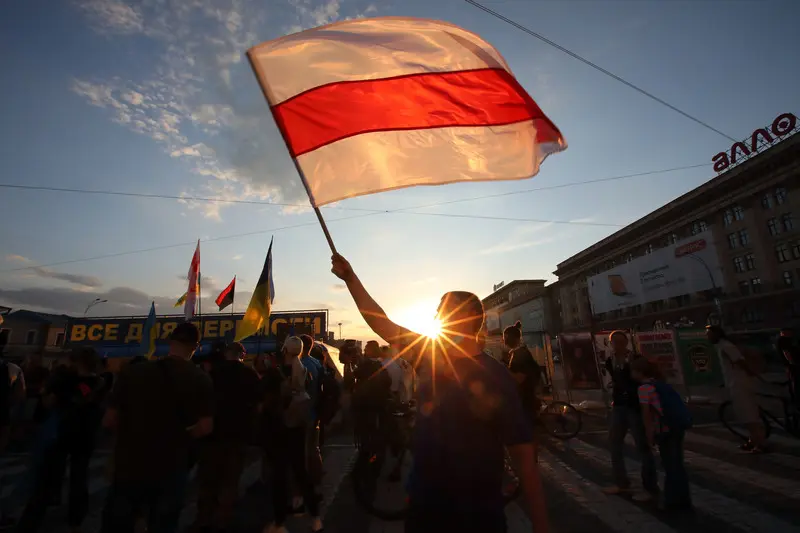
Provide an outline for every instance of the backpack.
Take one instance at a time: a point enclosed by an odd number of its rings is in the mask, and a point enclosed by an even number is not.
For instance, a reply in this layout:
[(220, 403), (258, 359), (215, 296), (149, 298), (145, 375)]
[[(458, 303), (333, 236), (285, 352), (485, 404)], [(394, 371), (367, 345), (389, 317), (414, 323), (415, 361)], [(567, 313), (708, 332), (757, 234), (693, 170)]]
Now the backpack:
[(686, 404), (676, 390), (670, 385), (664, 382), (656, 381), (653, 384), (659, 397), (662, 409), (662, 421), (671, 429), (685, 430), (691, 428), (693, 424), (692, 416)]
[(323, 372), (320, 382), (320, 390), (317, 402), (317, 412), (321, 422), (325, 425), (329, 424), (339, 411), (341, 404), (341, 387), (334, 372), (329, 370)]

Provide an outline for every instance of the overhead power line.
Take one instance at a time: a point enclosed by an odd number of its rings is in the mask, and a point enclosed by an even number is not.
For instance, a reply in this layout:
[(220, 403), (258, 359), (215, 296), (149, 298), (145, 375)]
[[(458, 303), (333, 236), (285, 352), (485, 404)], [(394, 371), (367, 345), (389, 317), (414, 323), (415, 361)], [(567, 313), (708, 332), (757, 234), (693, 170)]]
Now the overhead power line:
[[(279, 202), (264, 200), (227, 199), (221, 198), (155, 193), (144, 193), (99, 189), (74, 188), (6, 183), (0, 183), (0, 189), (5, 189), (76, 194), (99, 195), (152, 199), (164, 199), (227, 204), (237, 204), (285, 207), (309, 207), (309, 204), (302, 204)], [(533, 188), (524, 190), (477, 196), (391, 210), (380, 210), (364, 208), (337, 206), (324, 206), (325, 209), (332, 209), (372, 213), (384, 213), (406, 211), (507, 196), (593, 184), (654, 175), (692, 169), (707, 166), (708, 162), (698, 164), (602, 178)]]
[(669, 103), (661, 98), (615, 74), (565, 47), (526, 27), (488, 7), (474, 0), (464, 0), (469, 4), (520, 30), (598, 71), (677, 113), (709, 130), (714, 132), (724, 137), (733, 142), (737, 142), (738, 140), (675, 106)]

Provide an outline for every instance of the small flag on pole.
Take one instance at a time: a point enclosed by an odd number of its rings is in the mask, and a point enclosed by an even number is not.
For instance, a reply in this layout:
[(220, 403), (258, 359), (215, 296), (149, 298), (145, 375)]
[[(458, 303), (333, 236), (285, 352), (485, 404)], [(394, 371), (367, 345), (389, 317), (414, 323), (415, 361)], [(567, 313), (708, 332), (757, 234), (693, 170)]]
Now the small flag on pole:
[(187, 277), (189, 282), (187, 291), (187, 295), (184, 304), (184, 316), (187, 321), (195, 316), (195, 307), (197, 299), (199, 279), (200, 257), (200, 249), (199, 240), (198, 238), (196, 250), (193, 255)]
[(156, 328), (156, 314), (154, 302), (152, 302), (149, 314), (144, 323), (141, 347), (142, 347), (142, 353), (147, 359), (151, 359), (155, 352), (156, 346), (157, 331)]
[(187, 293), (185, 293), (175, 302), (174, 306), (175, 308), (179, 308), (184, 306), (187, 297)]
[(220, 311), (224, 310), (227, 307), (232, 304), (234, 300), (235, 292), (236, 277), (234, 277), (230, 284), (222, 291), (216, 299), (215, 302), (218, 306)]
[(567, 143), (559, 130), (521, 86), (500, 53), (478, 35), (448, 23), (433, 20), (387, 17), (344, 21), (296, 33), (257, 45), (248, 51), (248, 57), (290, 153), (297, 164), (314, 207), (357, 196), (406, 187), (472, 181), (518, 180), (535, 176), (547, 155), (566, 149)]
[(271, 306), (274, 300), (274, 286), (272, 276), (272, 240), (271, 240), (264, 266), (247, 309), (243, 318), (237, 326), (235, 337), (235, 341), (238, 342), (253, 335), (263, 326), (265, 321), (268, 321), (271, 310)]

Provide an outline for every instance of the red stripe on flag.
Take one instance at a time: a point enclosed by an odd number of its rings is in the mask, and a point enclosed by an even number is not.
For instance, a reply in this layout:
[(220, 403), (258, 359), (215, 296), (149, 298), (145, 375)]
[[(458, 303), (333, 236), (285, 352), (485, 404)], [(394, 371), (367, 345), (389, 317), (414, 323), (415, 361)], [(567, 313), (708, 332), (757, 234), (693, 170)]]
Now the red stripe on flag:
[(383, 79), (333, 83), (308, 90), (274, 106), (272, 110), (277, 123), (287, 140), (292, 157), (296, 157), (342, 139), (369, 132), (456, 127), (500, 126), (534, 119), (543, 121), (537, 134), (539, 142), (556, 142), (561, 136), (558, 130), (510, 73), (502, 69), (479, 69), (466, 71), (416, 74)]

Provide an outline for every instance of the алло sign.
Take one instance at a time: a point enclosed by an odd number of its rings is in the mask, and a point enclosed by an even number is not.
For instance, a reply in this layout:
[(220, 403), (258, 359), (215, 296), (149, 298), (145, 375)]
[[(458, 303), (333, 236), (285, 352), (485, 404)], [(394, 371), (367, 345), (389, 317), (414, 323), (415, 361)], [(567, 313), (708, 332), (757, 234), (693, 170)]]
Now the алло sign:
[(797, 117), (791, 113), (785, 113), (776, 117), (769, 128), (760, 128), (754, 131), (751, 136), (749, 145), (744, 141), (737, 142), (732, 145), (730, 149), (730, 155), (726, 152), (721, 152), (712, 157), (713, 167), (716, 172), (723, 172), (732, 166), (737, 164), (737, 154), (741, 154), (740, 163), (759, 152), (763, 148), (772, 144), (794, 131), (797, 126)]

